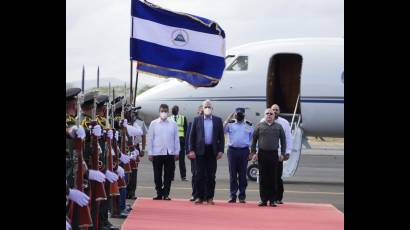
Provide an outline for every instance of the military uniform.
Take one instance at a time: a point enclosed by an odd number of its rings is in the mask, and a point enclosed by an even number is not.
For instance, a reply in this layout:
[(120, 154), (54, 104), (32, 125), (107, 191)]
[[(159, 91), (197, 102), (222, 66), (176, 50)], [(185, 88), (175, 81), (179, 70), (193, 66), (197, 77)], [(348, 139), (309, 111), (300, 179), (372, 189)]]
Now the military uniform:
[(244, 120), (244, 116), (245, 110), (242, 108), (237, 108), (236, 110), (237, 116), (242, 116), (240, 121), (234, 119), (229, 121), (224, 130), (229, 136), (228, 149), (227, 153), (229, 166), (230, 180), (230, 198), (229, 202), (236, 202), (238, 189), (239, 193), (238, 197), (241, 203), (244, 203), (246, 198), (246, 194), (245, 192), (247, 185), (246, 173), (248, 160), (250, 153), (249, 147), (252, 139), (253, 131), (252, 123)]
[[(68, 130), (72, 128), (76, 123), (76, 117), (71, 114), (66, 114), (66, 174), (66, 196), (68, 196), (70, 188), (75, 188), (75, 175), (77, 174), (78, 156), (74, 154), (74, 139), (68, 134)], [(79, 218), (78, 217), (78, 210), (71, 201), (69, 205), (67, 200), (66, 207), (66, 213), (69, 217), (70, 221), (69, 221), (71, 226), (73, 230), (79, 229), (78, 222)], [(71, 88), (66, 90), (66, 101), (77, 100), (76, 97), (82, 90), (78, 88)], [(85, 182), (88, 176), (87, 172), (84, 177)]]
[[(87, 164), (88, 168), (91, 169), (98, 170), (98, 168), (92, 167), (92, 151), (93, 153), (91, 138), (91, 132), (90, 127), (92, 119), (90, 115), (83, 113), (81, 116), (81, 124), (84, 128), (86, 132), (86, 137), (84, 141), (85, 142), (84, 149), (84, 159)], [(87, 193), (90, 197), (90, 205), (91, 215), (94, 225), (94, 229), (102, 229), (103, 225), (100, 216), (99, 212), (100, 210), (101, 200), (106, 200), (106, 198), (100, 198), (96, 201), (95, 191), (91, 191), (93, 190), (90, 182), (87, 189)], [(82, 106), (88, 106), (94, 104), (94, 98), (95, 92), (92, 92), (85, 94), (84, 99)]]
[[(112, 202), (112, 198), (109, 193), (110, 182), (106, 180), (105, 185), (105, 189), (107, 196), (107, 200), (100, 201), (100, 209), (99, 211), (100, 215), (101, 223), (104, 228), (102, 229), (109, 229), (113, 230), (118, 229), (111, 224), (108, 219), (108, 211), (110, 207), (110, 203)], [(101, 152), (100, 159), (102, 163), (100, 170), (104, 174), (108, 168), (107, 163), (107, 158), (108, 150), (106, 144), (106, 138), (102, 137), (98, 141)], [(96, 118), (98, 126), (99, 124), (103, 130), (111, 129), (111, 126), (107, 120), (105, 116), (99, 116), (98, 114)], [(96, 98), (97, 104), (97, 108), (100, 108), (105, 105), (105, 103), (109, 102), (109, 97), (106, 95), (100, 95)]]
[[(120, 197), (116, 196), (115, 199), (116, 204), (118, 204), (119, 212), (121, 213), (116, 213), (111, 216), (113, 218), (125, 218), (128, 216), (128, 212), (126, 210), (126, 200), (127, 192), (126, 187), (119, 189), (120, 193)], [(114, 127), (119, 134), (120, 134), (120, 125), (121, 117), (122, 101), (121, 101), (123, 97), (118, 97), (113, 101), (114, 105), (114, 117), (111, 119), (114, 119)], [(124, 179), (127, 184), (128, 182), (128, 173), (125, 173)], [(120, 147), (121, 139), (121, 135), (119, 135), (119, 139), (116, 146)], [(119, 165), (123, 168), (124, 168), (124, 164), (118, 159), (119, 163)]]

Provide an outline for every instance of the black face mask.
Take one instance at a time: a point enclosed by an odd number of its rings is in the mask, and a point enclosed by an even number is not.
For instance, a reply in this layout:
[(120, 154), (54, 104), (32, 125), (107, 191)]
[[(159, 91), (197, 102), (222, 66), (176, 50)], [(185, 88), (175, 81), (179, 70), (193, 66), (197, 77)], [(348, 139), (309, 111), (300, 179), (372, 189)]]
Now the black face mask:
[(178, 114), (178, 110), (174, 109), (172, 110), (172, 114), (176, 116)]
[(243, 113), (240, 113), (236, 114), (236, 117), (237, 121), (241, 122), (242, 121), (244, 120), (244, 116), (245, 117)]

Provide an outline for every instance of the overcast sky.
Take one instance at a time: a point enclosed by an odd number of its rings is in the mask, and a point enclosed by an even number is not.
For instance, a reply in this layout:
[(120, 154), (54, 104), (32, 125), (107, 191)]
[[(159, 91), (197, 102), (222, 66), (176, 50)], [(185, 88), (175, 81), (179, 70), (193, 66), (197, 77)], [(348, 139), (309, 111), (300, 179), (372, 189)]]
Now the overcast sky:
[[(151, 0), (151, 2), (171, 10), (189, 13), (207, 18), (216, 21), (226, 32), (226, 49), (250, 42), (280, 38), (307, 37), (344, 37), (344, 0), (216, 0)], [(130, 9), (131, 0), (66, 0), (66, 82), (81, 80), (81, 69), (84, 64), (86, 68), (86, 79), (96, 79), (97, 66), (100, 65), (100, 78), (116, 78), (129, 81), (129, 44), (131, 16)], [(158, 78), (143, 76), (139, 80), (147, 83), (156, 82)]]

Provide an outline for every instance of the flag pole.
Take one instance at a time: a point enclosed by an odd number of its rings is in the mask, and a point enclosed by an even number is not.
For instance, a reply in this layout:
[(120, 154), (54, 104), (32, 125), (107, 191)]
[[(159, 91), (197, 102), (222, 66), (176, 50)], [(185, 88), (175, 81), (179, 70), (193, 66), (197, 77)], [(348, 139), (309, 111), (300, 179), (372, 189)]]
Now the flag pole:
[(137, 95), (137, 91), (138, 87), (137, 89), (138, 83), (138, 61), (136, 64), (136, 79), (135, 86), (134, 90), (135, 89), (133, 101), (133, 105), (135, 106), (136, 99)]
[(133, 76), (132, 78), (133, 74), (133, 61), (131, 58), (130, 63), (130, 101), (129, 99), (130, 104), (132, 103), (133, 91)]

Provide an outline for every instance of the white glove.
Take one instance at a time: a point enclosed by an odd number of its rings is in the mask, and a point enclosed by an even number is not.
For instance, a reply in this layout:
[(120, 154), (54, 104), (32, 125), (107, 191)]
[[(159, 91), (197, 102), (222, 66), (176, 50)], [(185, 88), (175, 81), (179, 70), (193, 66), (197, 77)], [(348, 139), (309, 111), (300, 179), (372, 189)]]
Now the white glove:
[(105, 174), (107, 180), (111, 183), (118, 180), (118, 176), (116, 174), (109, 170), (107, 170)]
[(97, 170), (91, 170), (90, 168), (89, 173), (89, 179), (95, 181), (100, 182), (104, 182), (105, 180), (105, 175), (99, 171)]
[(88, 205), (89, 199), (89, 197), (84, 193), (76, 189), (69, 189), (69, 192), (68, 199), (76, 203), (80, 206), (83, 207), (87, 205)]
[(123, 164), (126, 164), (130, 162), (130, 157), (122, 153), (121, 152), (121, 156), (120, 159)]
[(95, 125), (97, 126), (94, 126), (92, 130), (92, 134), (98, 137), (100, 137), (102, 132), (101, 126), (99, 125)]
[(113, 132), (110, 128), (110, 130), (108, 130), (107, 135), (107, 136), (111, 141), (113, 138)]
[(80, 127), (76, 129), (76, 136), (79, 138), (83, 139), (87, 136), (86, 135), (84, 128), (82, 126), (78, 126)]
[(66, 230), (71, 230), (71, 226), (66, 219)]
[(118, 166), (117, 171), (119, 177), (122, 178), (126, 175), (125, 174), (124, 169), (120, 166)]
[(119, 138), (119, 133), (117, 130), (115, 133), (115, 136), (114, 136), (117, 142), (118, 142)]
[(131, 158), (134, 160), (136, 160), (136, 158), (139, 154), (139, 152), (137, 149), (135, 150), (131, 153)]
[(121, 123), (123, 127), (127, 127), (128, 125), (127, 119), (123, 119), (122, 123)]

